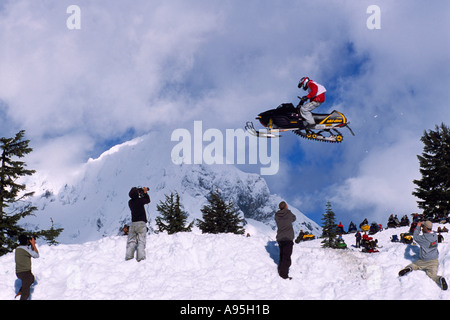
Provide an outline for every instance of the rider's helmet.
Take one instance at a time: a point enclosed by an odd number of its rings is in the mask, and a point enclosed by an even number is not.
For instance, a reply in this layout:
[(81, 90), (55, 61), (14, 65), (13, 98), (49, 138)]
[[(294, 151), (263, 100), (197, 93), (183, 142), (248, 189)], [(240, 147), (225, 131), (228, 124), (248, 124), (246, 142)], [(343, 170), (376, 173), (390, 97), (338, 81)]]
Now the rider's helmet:
[(307, 86), (308, 82), (310, 81), (309, 77), (302, 77), (299, 82), (298, 87), (299, 88), (301, 89), (302, 88), (306, 91), (308, 87)]

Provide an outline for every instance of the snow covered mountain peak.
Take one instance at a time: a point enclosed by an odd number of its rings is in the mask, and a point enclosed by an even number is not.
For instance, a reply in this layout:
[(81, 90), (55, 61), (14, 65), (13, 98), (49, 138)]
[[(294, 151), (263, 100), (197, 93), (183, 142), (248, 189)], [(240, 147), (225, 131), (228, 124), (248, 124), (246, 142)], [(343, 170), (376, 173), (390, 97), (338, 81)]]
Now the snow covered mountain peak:
[[(150, 187), (149, 193), (152, 201), (147, 207), (147, 213), (152, 227), (157, 214), (156, 205), (171, 192), (178, 192), (185, 210), (189, 215), (189, 222), (202, 217), (200, 210), (206, 202), (206, 198), (210, 191), (217, 188), (226, 200), (231, 200), (239, 209), (248, 223), (259, 221), (273, 229), (275, 225), (273, 217), (279, 202), (283, 200), (280, 196), (271, 194), (266, 182), (260, 175), (241, 171), (233, 165), (173, 164), (170, 157), (171, 146), (162, 142), (164, 138), (157, 132), (153, 132), (113, 147), (96, 158), (86, 162), (77, 179), (66, 185), (56, 193), (45, 189), (45, 183), (35, 199), (35, 203), (40, 211), (37, 216), (26, 221), (30, 226), (40, 224), (46, 228), (51, 218), (57, 226), (65, 229), (58, 239), (61, 243), (78, 243), (116, 235), (124, 224), (130, 223), (130, 213), (128, 207), (128, 193), (131, 187), (140, 186)], [(295, 231), (298, 232), (302, 229), (317, 235), (322, 231), (319, 226), (295, 208), (289, 207), (296, 216)]]

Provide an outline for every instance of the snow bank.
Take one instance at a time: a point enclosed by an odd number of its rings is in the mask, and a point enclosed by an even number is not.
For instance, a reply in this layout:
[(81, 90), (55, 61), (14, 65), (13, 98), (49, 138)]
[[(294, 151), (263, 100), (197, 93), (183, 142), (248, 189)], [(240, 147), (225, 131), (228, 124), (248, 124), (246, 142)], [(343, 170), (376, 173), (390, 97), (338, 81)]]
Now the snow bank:
[[(38, 245), (41, 258), (33, 260), (33, 269), (37, 282), (32, 291), (32, 299), (176, 299), (243, 299), (274, 300), (293, 299), (450, 299), (450, 292), (442, 290), (420, 270), (401, 278), (397, 275), (399, 270), (415, 259), (418, 253), (418, 247), (390, 242), (391, 235), (406, 232), (407, 228), (390, 229), (380, 232), (373, 237), (379, 240), (379, 253), (366, 254), (353, 247), (354, 234), (344, 235), (344, 239), (349, 247), (346, 251), (320, 248), (320, 239), (294, 245), (290, 275), (293, 280), (282, 280), (277, 273), (278, 248), (272, 231), (252, 228), (250, 237), (228, 234), (211, 235), (194, 232), (171, 235), (163, 234), (150, 234), (147, 239), (147, 259), (139, 263), (134, 260), (124, 261), (126, 237), (120, 236), (106, 237), (100, 240), (79, 244), (69, 244), (54, 246)], [(14, 272), (14, 253), (0, 257), (0, 299), (6, 300), (13, 299), (19, 283)], [(449, 236), (444, 233), (445, 241), (439, 245), (440, 255), (439, 273), (450, 279)]]

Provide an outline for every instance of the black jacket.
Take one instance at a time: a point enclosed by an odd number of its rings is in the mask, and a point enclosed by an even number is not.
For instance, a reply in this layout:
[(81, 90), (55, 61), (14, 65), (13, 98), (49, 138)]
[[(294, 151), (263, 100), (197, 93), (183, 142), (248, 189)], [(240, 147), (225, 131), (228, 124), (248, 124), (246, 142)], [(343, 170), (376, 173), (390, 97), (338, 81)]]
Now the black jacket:
[(139, 198), (139, 194), (137, 189), (133, 188), (129, 193), (130, 198), (131, 198), (128, 203), (129, 207), (131, 211), (132, 218), (132, 222), (136, 222), (140, 221), (147, 222), (147, 217), (144, 205), (150, 203), (150, 198), (148, 194), (146, 192), (142, 198)]
[(275, 215), (275, 220), (278, 228), (276, 238), (277, 241), (293, 241), (294, 237), (294, 232), (292, 224), (296, 219), (296, 217), (291, 211), (287, 209), (285, 209), (278, 211)]

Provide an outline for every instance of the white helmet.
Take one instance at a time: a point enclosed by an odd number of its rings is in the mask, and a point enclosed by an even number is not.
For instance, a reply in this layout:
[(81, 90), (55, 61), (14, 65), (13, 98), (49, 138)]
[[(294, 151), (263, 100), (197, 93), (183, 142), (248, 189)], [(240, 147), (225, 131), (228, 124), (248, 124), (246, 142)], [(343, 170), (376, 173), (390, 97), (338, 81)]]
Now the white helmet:
[(307, 86), (308, 82), (310, 81), (309, 77), (304, 77), (300, 79), (298, 86), (298, 88), (302, 88), (306, 91), (308, 87)]

